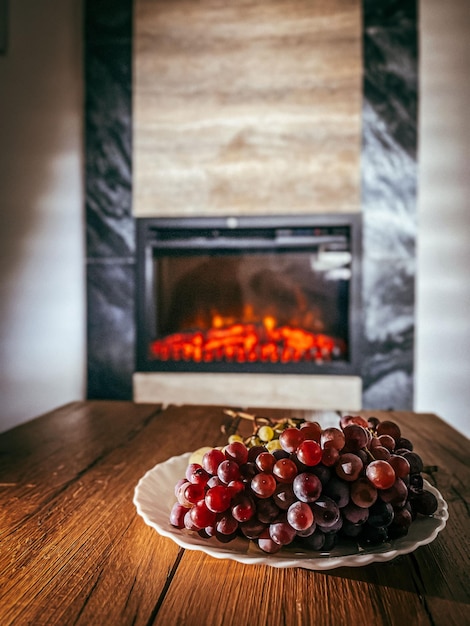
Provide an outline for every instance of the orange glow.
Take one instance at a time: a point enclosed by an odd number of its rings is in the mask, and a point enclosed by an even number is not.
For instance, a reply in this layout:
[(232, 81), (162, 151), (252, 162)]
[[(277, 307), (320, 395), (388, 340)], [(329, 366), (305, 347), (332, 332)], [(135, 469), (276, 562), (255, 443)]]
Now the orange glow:
[(216, 317), (212, 328), (202, 331), (186, 331), (172, 334), (152, 342), (150, 346), (150, 358), (163, 361), (221, 362), (279, 362), (283, 363), (307, 361), (320, 362), (328, 361), (345, 355), (345, 347), (341, 341), (322, 333), (315, 333), (301, 328), (288, 325), (277, 326), (275, 318), (266, 315), (261, 324), (249, 323), (235, 323), (224, 325), (224, 319)]

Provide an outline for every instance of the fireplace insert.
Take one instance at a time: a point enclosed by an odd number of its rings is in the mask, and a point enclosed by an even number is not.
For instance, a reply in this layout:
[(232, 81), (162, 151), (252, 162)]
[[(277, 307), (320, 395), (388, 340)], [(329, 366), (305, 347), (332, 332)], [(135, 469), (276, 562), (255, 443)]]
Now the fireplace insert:
[(239, 372), (355, 375), (359, 373), (361, 244), (361, 214), (323, 214), (306, 216), (183, 218), (137, 218), (137, 372)]

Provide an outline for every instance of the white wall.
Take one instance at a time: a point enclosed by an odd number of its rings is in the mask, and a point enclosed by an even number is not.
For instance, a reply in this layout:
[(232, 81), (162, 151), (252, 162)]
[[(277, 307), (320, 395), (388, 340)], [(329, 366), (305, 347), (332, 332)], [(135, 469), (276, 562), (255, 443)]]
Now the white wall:
[(83, 398), (85, 374), (85, 320), (82, 145), (83, 95), (82, 60), (82, 0), (14, 0), (9, 2), (9, 48), (5, 56), (0, 56), (0, 432), (66, 402)]
[(470, 82), (469, 78), (470, 40), (470, 2), (466, 0), (420, 0), (421, 47), (421, 92), (419, 161), (420, 165), (419, 196), (419, 228), (417, 280), (417, 317), (415, 410), (435, 412), (470, 437)]

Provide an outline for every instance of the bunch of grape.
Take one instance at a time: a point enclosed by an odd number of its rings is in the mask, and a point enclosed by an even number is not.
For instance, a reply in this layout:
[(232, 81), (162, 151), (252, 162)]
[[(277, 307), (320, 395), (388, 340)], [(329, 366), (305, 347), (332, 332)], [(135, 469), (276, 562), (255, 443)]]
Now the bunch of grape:
[(343, 416), (338, 427), (323, 428), (316, 422), (299, 421), (296, 425), (285, 424), (276, 438), (266, 431), (267, 442), (278, 441), (269, 451), (266, 445), (251, 445), (232, 437), (224, 448), (211, 448), (205, 451), (200, 463), (190, 462), (184, 475), (175, 486), (176, 501), (170, 513), (170, 523), (177, 528), (195, 531), (205, 538), (214, 537), (225, 544), (240, 535), (256, 542), (260, 549), (267, 553), (275, 553), (284, 546), (294, 543), (310, 550), (331, 551), (338, 541), (354, 541), (362, 545), (376, 544), (406, 535), (411, 524), (418, 515), (431, 515), (438, 509), (435, 495), (424, 488), (422, 461), (409, 440), (403, 437), (397, 424), (391, 421), (366, 420), (360, 416)]

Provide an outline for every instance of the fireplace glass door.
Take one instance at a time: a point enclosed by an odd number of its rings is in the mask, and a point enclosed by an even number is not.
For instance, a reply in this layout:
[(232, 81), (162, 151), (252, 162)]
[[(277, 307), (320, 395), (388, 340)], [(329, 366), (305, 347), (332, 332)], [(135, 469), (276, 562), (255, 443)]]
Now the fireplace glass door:
[(142, 250), (139, 286), (138, 353), (138, 370), (143, 371), (299, 372), (350, 373), (354, 367), (357, 297), (355, 291), (358, 257), (352, 223), (341, 220), (338, 224), (330, 215), (329, 222), (311, 223), (303, 217), (303, 224), (292, 218), (278, 221), (242, 218), (203, 220), (139, 220), (139, 246)]

